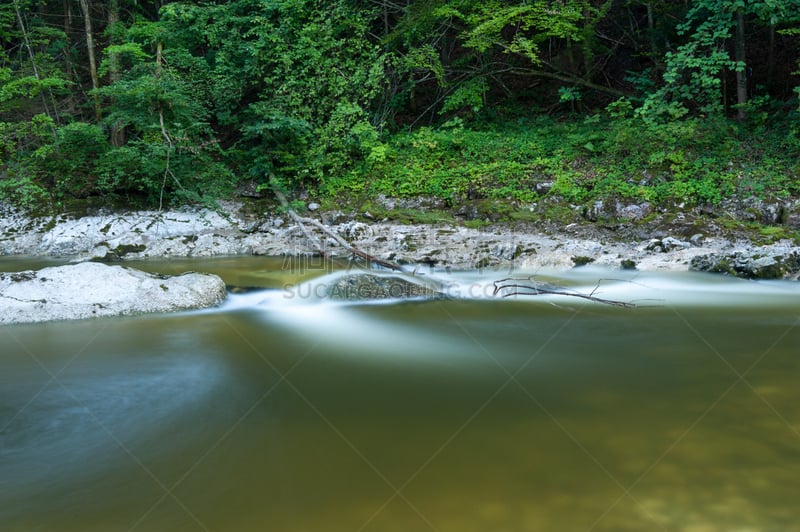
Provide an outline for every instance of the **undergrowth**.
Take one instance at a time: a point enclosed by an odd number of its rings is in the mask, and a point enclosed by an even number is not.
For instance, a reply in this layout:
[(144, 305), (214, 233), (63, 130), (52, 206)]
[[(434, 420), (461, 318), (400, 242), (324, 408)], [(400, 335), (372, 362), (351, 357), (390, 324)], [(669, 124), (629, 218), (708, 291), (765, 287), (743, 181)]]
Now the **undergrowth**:
[(322, 197), (375, 197), (380, 194), (397, 197), (432, 196), (455, 206), (465, 201), (485, 199), (525, 206), (546, 197), (556, 197), (578, 205), (609, 198), (665, 204), (714, 205), (731, 196), (750, 197), (769, 200), (800, 196), (800, 142), (780, 124), (737, 123), (723, 120), (696, 119), (653, 125), (632, 117), (600, 115), (581, 121), (558, 121), (548, 117), (466, 127), (459, 119), (437, 128), (421, 128), (411, 132), (396, 133), (385, 140), (384, 158), (365, 162), (344, 175), (329, 177), (317, 186)]

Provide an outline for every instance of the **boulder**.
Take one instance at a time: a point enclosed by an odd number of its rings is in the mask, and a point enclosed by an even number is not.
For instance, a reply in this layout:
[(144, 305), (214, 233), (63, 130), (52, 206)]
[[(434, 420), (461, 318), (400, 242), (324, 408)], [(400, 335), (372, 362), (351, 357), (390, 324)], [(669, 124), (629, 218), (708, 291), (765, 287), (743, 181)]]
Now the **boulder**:
[(396, 299), (407, 299), (441, 297), (442, 293), (424, 284), (395, 275), (383, 275), (363, 273), (355, 273), (338, 277), (327, 286), (326, 296), (332, 300), (349, 301)]
[(63, 320), (206, 308), (219, 304), (226, 296), (226, 285), (218, 276), (192, 272), (170, 277), (147, 273), (121, 266), (111, 266), (99, 263), (87, 262), (73, 265), (45, 268), (41, 270), (12, 273), (0, 273), (0, 324)]

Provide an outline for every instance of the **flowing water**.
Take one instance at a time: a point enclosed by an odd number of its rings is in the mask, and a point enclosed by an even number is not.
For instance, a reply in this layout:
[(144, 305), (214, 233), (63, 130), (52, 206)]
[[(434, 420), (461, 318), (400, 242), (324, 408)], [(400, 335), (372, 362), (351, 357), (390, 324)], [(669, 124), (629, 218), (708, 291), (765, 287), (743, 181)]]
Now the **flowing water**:
[[(800, 494), (800, 283), (752, 282), (689, 274), (637, 274), (585, 269), (537, 275), (539, 279), (610, 299), (638, 303), (632, 310), (564, 297), (489, 298), (492, 282), (508, 272), (444, 273), (454, 298), (446, 300), (340, 304), (316, 300), (313, 288), (329, 279), (320, 269), (289, 267), (273, 258), (138, 263), (136, 267), (169, 273), (191, 269), (220, 273), (230, 285), (259, 288), (231, 296), (221, 308), (198, 312), (0, 327), (0, 531), (113, 531), (388, 531), (691, 530), (799, 530)], [(3, 261), (0, 268), (21, 269), (41, 262)]]

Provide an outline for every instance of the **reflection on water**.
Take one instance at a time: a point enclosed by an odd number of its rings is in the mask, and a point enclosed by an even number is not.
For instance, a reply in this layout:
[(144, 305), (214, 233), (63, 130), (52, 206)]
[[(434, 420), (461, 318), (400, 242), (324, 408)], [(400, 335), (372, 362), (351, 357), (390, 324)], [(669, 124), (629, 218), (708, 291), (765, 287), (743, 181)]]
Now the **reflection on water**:
[[(572, 300), (459, 300), (351, 305), (287, 299), (280, 283), (271, 281), (267, 290), (231, 296), (222, 308), (207, 312), (0, 328), (0, 528), (4, 530), (234, 530), (327, 531), (716, 530), (795, 530), (800, 472), (800, 294), (797, 284), (740, 282), (708, 277), (651, 275), (602, 282), (603, 298), (649, 301), (635, 310), (613, 308)], [(577, 290), (592, 290), (604, 272), (585, 270), (550, 277)], [(487, 272), (453, 275), (461, 287), (491, 285)], [(272, 278), (294, 283), (301, 279), (277, 272)]]

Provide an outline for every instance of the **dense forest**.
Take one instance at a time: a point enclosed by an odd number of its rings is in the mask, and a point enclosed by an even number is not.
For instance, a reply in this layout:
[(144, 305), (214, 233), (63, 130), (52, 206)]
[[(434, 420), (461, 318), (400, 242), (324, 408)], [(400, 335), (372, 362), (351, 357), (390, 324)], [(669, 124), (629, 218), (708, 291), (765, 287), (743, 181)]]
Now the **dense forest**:
[(578, 203), (610, 195), (653, 201), (718, 202), (727, 195), (790, 196), (800, 192), (800, 65), (800, 4), (795, 0), (452, 0), (233, 0), (229, 1), (49, 0), (6, 0), (0, 10), (0, 197), (24, 206), (58, 206), (73, 198), (96, 198), (149, 206), (212, 201), (245, 186), (265, 187), (271, 175), (287, 187), (330, 199), (372, 194), (431, 195), (455, 203), (472, 197), (525, 203), (547, 194)]

